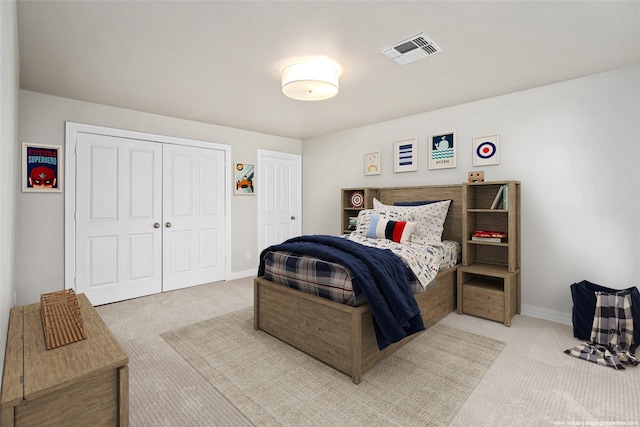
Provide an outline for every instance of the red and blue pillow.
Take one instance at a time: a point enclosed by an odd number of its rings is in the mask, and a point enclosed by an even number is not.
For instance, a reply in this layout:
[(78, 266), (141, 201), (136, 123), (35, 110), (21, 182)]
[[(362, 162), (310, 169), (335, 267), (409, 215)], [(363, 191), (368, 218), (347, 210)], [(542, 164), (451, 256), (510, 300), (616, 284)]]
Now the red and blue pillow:
[(370, 221), (369, 227), (365, 236), (371, 238), (382, 238), (394, 241), (400, 243), (409, 243), (411, 234), (415, 229), (417, 224), (413, 222), (395, 221), (382, 218), (378, 216), (372, 215)]

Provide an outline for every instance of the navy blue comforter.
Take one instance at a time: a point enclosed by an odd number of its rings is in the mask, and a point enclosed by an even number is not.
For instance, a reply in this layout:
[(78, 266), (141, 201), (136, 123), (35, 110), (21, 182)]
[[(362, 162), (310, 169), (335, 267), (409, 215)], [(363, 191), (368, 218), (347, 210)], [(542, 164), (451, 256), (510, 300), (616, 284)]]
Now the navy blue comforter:
[(264, 253), (270, 251), (286, 251), (302, 255), (307, 255), (342, 264), (350, 270), (353, 276), (352, 284), (356, 295), (364, 294), (371, 310), (378, 346), (380, 350), (395, 342), (399, 341), (409, 335), (425, 329), (418, 305), (409, 286), (408, 271), (401, 259), (390, 251), (365, 246), (340, 237), (320, 235), (309, 235), (290, 239), (281, 244), (272, 246), (264, 250), (261, 255), (258, 276), (264, 276)]

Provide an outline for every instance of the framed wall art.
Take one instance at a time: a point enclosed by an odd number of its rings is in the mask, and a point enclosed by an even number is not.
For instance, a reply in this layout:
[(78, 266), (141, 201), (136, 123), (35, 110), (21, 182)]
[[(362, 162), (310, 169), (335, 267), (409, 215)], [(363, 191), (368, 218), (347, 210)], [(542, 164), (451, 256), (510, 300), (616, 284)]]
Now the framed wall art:
[(366, 152), (364, 162), (365, 160), (365, 169), (364, 171), (365, 175), (378, 175), (381, 173), (380, 168), (380, 151), (367, 153)]
[(417, 140), (414, 136), (414, 138), (403, 139), (394, 141), (394, 172), (401, 172), (416, 171), (418, 168), (417, 163), (418, 159), (417, 154)]
[(431, 134), (429, 137), (429, 169), (435, 169), (452, 168), (456, 167), (456, 148), (455, 133), (454, 131), (436, 134)]
[(22, 192), (61, 192), (62, 188), (61, 178), (63, 173), (62, 168), (62, 147), (49, 145), (26, 143), (22, 143)]
[(478, 137), (474, 137), (473, 142), (473, 166), (495, 165), (499, 164), (499, 139), (498, 134)]
[(235, 163), (234, 172), (235, 172), (234, 183), (234, 194), (239, 195), (251, 195), (255, 194), (255, 180), (254, 165), (246, 163)]

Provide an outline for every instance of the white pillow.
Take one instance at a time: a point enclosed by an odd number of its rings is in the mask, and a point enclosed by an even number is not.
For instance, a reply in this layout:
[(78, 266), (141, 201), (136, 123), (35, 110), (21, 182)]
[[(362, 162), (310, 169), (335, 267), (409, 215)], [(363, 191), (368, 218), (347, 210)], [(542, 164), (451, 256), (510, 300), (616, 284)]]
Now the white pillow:
[(413, 222), (395, 221), (386, 219), (376, 215), (372, 215), (366, 237), (371, 238), (387, 239), (399, 243), (408, 244), (412, 233), (416, 227), (417, 223)]
[(417, 223), (416, 229), (411, 236), (411, 242), (415, 243), (440, 246), (442, 243), (442, 234), (444, 230), (444, 225), (451, 200), (447, 200), (418, 206), (402, 206), (386, 205), (374, 198), (373, 202), (374, 210), (380, 212), (384, 212), (385, 216), (392, 215), (401, 217), (406, 221), (413, 221)]

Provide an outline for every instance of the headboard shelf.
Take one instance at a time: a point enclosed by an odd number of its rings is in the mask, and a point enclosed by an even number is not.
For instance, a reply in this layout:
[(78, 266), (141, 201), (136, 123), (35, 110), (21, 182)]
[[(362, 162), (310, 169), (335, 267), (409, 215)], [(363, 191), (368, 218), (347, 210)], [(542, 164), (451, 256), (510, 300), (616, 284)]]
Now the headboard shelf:
[[(363, 187), (358, 189), (350, 188), (341, 189), (341, 197), (343, 204), (341, 224), (343, 231), (348, 223), (349, 217), (354, 215), (354, 211), (345, 208), (345, 202), (354, 190), (358, 190), (369, 195), (376, 194), (375, 197), (383, 203), (389, 205), (399, 202), (410, 202), (430, 200), (451, 200), (451, 203), (444, 226), (443, 239), (462, 242), (462, 184), (452, 184), (450, 185), (410, 186), (398, 187), (379, 187), (375, 188)], [(364, 209), (372, 209), (372, 199), (365, 202)], [(357, 211), (355, 211), (355, 216), (357, 216)]]

